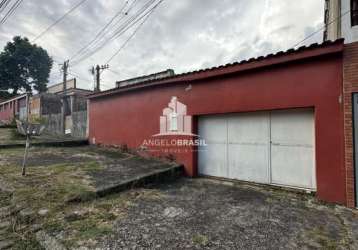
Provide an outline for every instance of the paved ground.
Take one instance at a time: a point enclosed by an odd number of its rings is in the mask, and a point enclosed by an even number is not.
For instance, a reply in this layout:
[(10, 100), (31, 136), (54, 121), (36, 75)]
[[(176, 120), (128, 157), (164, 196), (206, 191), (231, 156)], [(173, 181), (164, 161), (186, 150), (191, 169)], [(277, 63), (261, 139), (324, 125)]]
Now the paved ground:
[(170, 185), (163, 185), (157, 189), (161, 192), (160, 199), (139, 199), (127, 212), (127, 216), (116, 221), (115, 226), (115, 233), (101, 242), (98, 246), (103, 249), (358, 249), (358, 222), (357, 213), (341, 207), (327, 206), (317, 203), (311, 197), (253, 187), (225, 185), (203, 179), (190, 180), (184, 179)]

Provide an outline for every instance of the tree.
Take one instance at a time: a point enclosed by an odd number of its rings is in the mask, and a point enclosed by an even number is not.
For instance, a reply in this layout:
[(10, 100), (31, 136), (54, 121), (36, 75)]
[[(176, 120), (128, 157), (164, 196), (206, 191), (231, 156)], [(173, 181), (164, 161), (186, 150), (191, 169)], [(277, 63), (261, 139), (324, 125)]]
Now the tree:
[[(31, 44), (27, 38), (22, 38), (19, 36), (14, 37), (12, 42), (8, 42), (4, 49), (4, 51), (0, 53), (0, 90), (8, 89), (12, 90), (9, 95), (17, 95), (21, 91), (26, 91), (31, 92), (34, 90), (41, 92), (46, 91), (50, 72), (53, 64), (52, 58), (48, 55), (47, 51), (35, 44)], [(9, 94), (0, 91), (0, 96), (7, 97)]]

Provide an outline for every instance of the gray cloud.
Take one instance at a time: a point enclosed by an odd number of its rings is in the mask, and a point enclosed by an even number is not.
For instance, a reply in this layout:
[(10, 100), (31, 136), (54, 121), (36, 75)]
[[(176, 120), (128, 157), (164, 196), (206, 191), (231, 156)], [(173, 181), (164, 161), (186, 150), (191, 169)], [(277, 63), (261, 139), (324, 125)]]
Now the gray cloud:
[[(111, 63), (111, 68), (122, 75), (118, 76), (108, 71), (101, 75), (106, 88), (113, 87), (116, 80), (132, 77), (172, 68), (178, 73), (218, 65), (249, 58), (287, 49), (323, 25), (323, 0), (307, 0), (295, 1), (273, 0), (165, 0), (126, 47)], [(93, 1), (89, 0), (43, 37), (36, 42), (47, 50), (57, 60), (62, 60), (71, 56), (80, 48), (86, 44), (124, 4), (125, 0)], [(29, 1), (25, 0), (17, 11), (0, 30), (0, 48), (15, 35), (27, 36), (31, 40), (55, 20), (76, 4), (80, 0), (65, 0), (51, 1), (45, 0)], [(108, 45), (94, 56), (71, 69), (82, 76), (79, 80), (80, 86), (84, 88), (92, 88), (93, 84), (88, 69), (95, 64), (102, 64), (118, 49), (131, 32), (127, 33)], [(60, 80), (59, 67), (55, 64), (51, 77), (50, 85)], [(320, 33), (304, 42), (304, 44), (322, 41), (322, 34)], [(137, 0), (142, 4), (148, 0)]]

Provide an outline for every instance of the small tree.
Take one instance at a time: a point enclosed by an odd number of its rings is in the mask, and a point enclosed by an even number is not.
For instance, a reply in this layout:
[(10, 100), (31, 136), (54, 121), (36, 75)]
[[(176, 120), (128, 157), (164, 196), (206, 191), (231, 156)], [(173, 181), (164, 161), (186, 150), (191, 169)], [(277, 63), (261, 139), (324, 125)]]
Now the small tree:
[[(35, 44), (31, 44), (27, 38), (16, 37), (14, 37), (12, 42), (8, 42), (4, 49), (4, 51), (0, 53), (0, 89), (4, 90), (8, 89), (12, 90), (12, 95), (16, 95), (20, 90), (23, 91), (32, 92), (32, 90), (36, 90), (40, 92), (46, 91), (50, 72), (53, 64), (52, 58), (48, 55), (47, 51)], [(2, 92), (0, 96), (7, 97), (9, 94)]]

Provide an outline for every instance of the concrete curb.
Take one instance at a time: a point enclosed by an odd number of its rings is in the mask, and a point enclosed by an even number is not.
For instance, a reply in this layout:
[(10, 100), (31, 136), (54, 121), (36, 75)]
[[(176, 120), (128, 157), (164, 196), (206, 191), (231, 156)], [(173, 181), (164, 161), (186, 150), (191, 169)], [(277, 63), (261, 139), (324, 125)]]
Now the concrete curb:
[(181, 176), (183, 176), (184, 172), (184, 165), (174, 165), (174, 166), (167, 168), (151, 172), (147, 174), (140, 175), (134, 178), (115, 184), (102, 187), (96, 190), (97, 196), (102, 197), (114, 193), (122, 191), (136, 187), (140, 187), (149, 184), (153, 184), (166, 182), (172, 180)]
[[(88, 140), (67, 140), (63, 141), (57, 141), (43, 142), (39, 142), (31, 143), (31, 146), (43, 146), (62, 147), (73, 147), (87, 145), (89, 144)], [(8, 144), (0, 144), (0, 149), (8, 149), (13, 148), (24, 147), (25, 145), (25, 141), (24, 143)]]
[(184, 165), (173, 165), (173, 166), (159, 170), (153, 171), (147, 174), (139, 175), (131, 179), (121, 182), (99, 187), (92, 193), (88, 194), (84, 197), (74, 197), (66, 201), (68, 203), (89, 201), (95, 199), (99, 197), (103, 197), (111, 194), (116, 193), (130, 189), (144, 186), (150, 184), (164, 183), (165, 182), (171, 181), (184, 175)]

